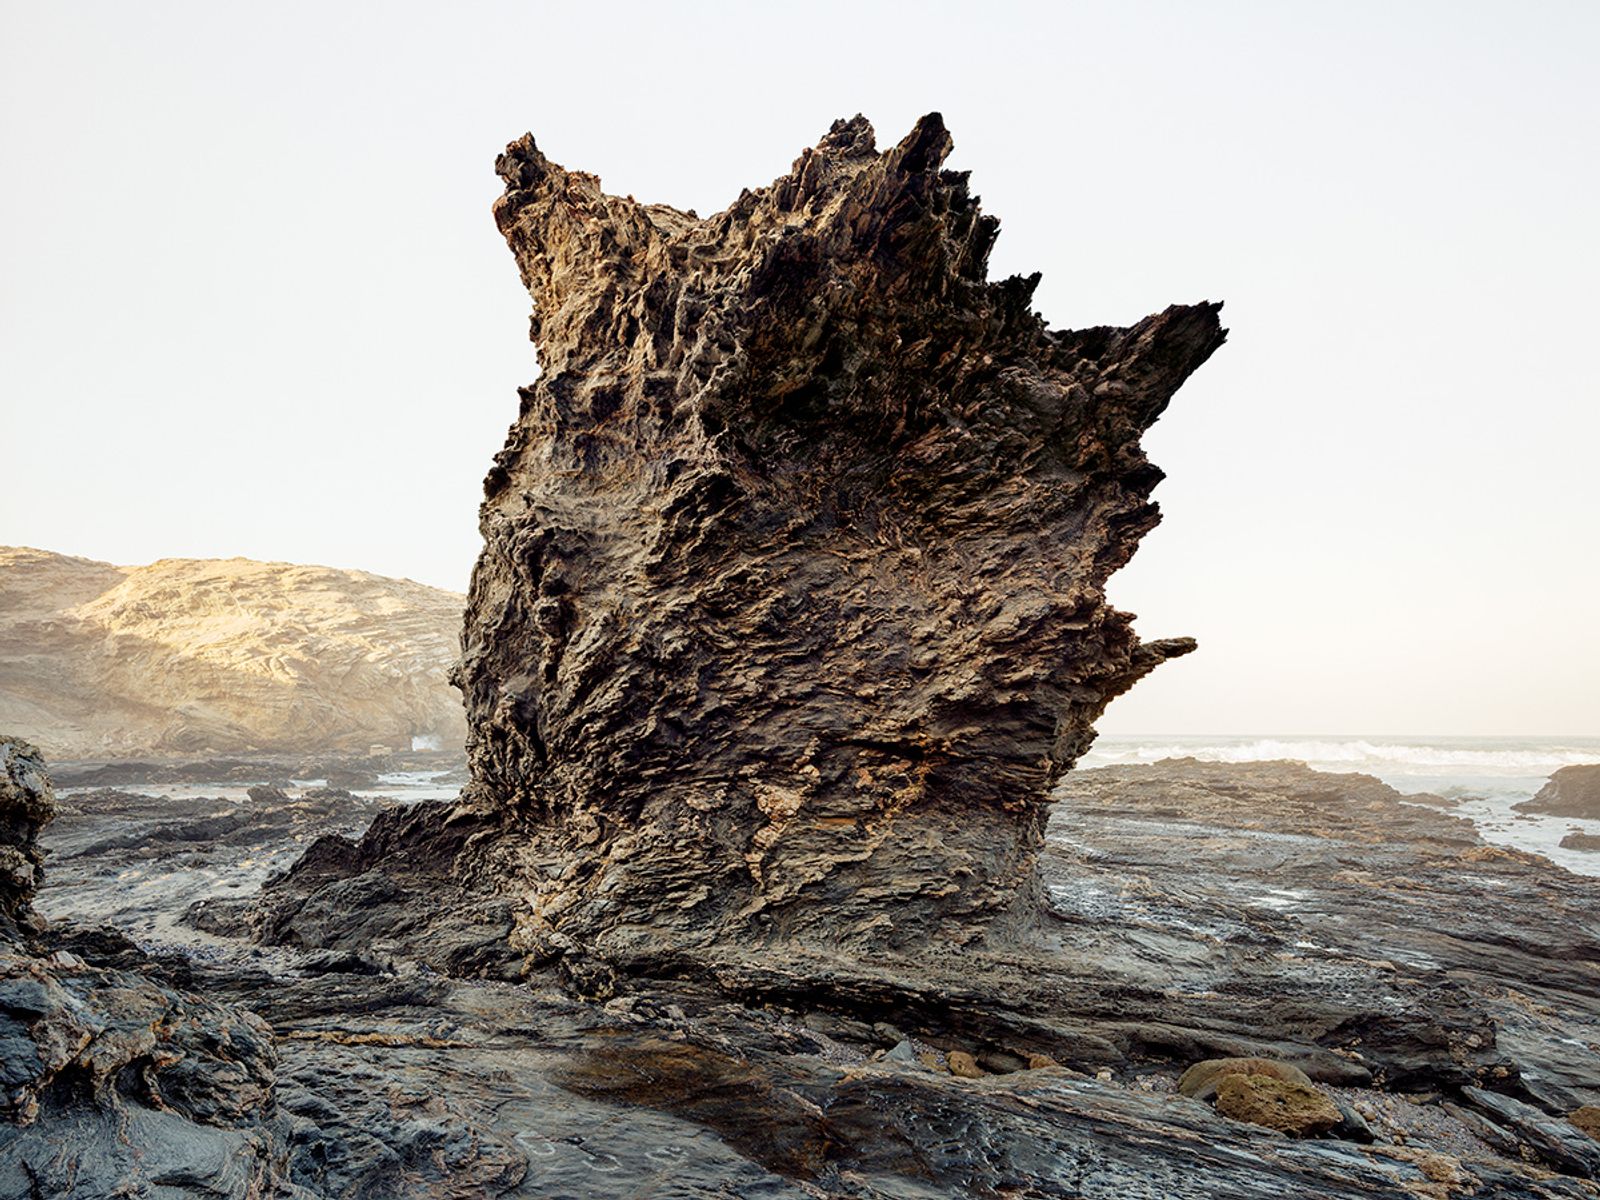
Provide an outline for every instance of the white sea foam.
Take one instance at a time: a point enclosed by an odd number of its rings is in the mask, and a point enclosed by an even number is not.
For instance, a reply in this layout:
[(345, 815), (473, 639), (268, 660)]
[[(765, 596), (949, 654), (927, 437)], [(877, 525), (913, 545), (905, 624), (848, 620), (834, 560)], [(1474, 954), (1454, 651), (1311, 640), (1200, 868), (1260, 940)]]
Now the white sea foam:
[(1310, 737), (1190, 737), (1138, 738), (1115, 735), (1100, 738), (1080, 765), (1084, 767), (1154, 762), (1169, 758), (1192, 757), (1207, 761), (1244, 763), (1287, 759), (1335, 769), (1426, 774), (1461, 774), (1465, 777), (1544, 777), (1563, 766), (1600, 761), (1600, 739), (1397, 739)]

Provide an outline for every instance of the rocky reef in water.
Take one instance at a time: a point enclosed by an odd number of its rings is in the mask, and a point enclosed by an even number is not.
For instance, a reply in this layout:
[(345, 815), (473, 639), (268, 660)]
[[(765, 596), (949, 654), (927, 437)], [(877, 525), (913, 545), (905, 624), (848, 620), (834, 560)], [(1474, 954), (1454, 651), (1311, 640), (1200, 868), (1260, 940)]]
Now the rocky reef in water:
[(1518, 811), (1550, 815), (1600, 820), (1600, 764), (1566, 766), (1555, 772), (1543, 788), (1533, 797), (1515, 806)]
[(999, 226), (944, 161), (953, 142), (936, 113), (883, 152), (864, 118), (840, 121), (781, 178), (710, 217), (606, 194), (596, 177), (557, 166), (524, 136), (496, 162), (506, 188), (494, 212), (534, 300), (532, 331), (542, 368), (488, 477), (459, 675), (470, 729), (468, 803), (504, 824), (481, 865), (522, 894), (517, 943), (540, 959), (579, 955), (628, 972), (661, 973), (739, 955), (902, 951), (1014, 942), (1040, 911), (1035, 868), (1051, 786), (1084, 750), (1105, 704), (1191, 640), (1140, 641), (1103, 588), (1159, 517), (1149, 493), (1161, 477), (1138, 440), (1189, 374), (1224, 342), (1216, 303), (1172, 307), (1129, 328), (1050, 330), (1029, 304), (1038, 276), (989, 282), (985, 265)]

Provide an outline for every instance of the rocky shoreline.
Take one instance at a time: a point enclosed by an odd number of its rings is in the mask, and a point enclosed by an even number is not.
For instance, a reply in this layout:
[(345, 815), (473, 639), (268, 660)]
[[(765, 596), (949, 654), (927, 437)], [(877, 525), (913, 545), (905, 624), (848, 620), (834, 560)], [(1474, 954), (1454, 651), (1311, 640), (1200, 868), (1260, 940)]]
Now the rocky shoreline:
[(1470, 823), (1363, 775), (1326, 775), (1287, 761), (1232, 768), (1188, 760), (1071, 774), (1108, 703), (1193, 640), (1140, 638), (1104, 587), (1160, 518), (1141, 436), (1225, 338), (1215, 302), (1173, 306), (1124, 328), (1050, 329), (1030, 304), (1038, 276), (987, 279), (998, 224), (946, 162), (953, 140), (935, 112), (884, 151), (864, 117), (839, 121), (781, 177), (709, 217), (612, 195), (521, 137), (500, 158), (496, 221), (530, 290), (541, 369), (485, 482), (479, 557), (452, 679), (465, 697), (467, 771), (435, 797), (387, 806), (372, 788), (402, 781), (386, 738), (363, 767), (309, 761), (277, 736), (278, 762), (73, 766), (59, 802), (33, 747), (0, 738), (0, 1043), (5, 1049), (0, 1197), (571, 1197), (1157, 1200), (1302, 1197), (1545, 1198), (1600, 1194), (1600, 886), (1536, 856), (1485, 844)]
[[(443, 939), (427, 863), (364, 858), (354, 834), (381, 810), (351, 797), (261, 794), (254, 824), (215, 823), (217, 805), (178, 800), (158, 815), (128, 792), (73, 795), (44, 837), (52, 874), (39, 902), (45, 913), (71, 911), (74, 896), (145, 871), (119, 931), (65, 923), (25, 935), (43, 954), (8, 958), (11, 1035), (33, 1039), (53, 1018), (18, 1009), (15, 988), (36, 983), (59, 1012), (69, 994), (113, 1028), (156, 1020), (155, 1041), (98, 1032), (84, 1084), (28, 1085), (32, 1121), (0, 1127), (0, 1147), (18, 1172), (0, 1178), (0, 1195), (109, 1195), (126, 1173), (150, 1195), (1088, 1197), (1595, 1196), (1600, 1147), (1564, 1115), (1600, 1101), (1600, 887), (1534, 857), (1486, 846), (1464, 821), (1402, 798), (1370, 777), (1321, 775), (1292, 764), (1229, 766), (1184, 762), (1074, 773), (1061, 788), (1041, 861), (1051, 921), (1050, 950), (1032, 962), (970, 959), (966, 977), (935, 963), (880, 963), (877, 976), (818, 963), (813, 993), (741, 963), (716, 976), (610, 980), (611, 994), (584, 998), (558, 973), (510, 959), (451, 962), (429, 952), (493, 939), (491, 927), (460, 923)], [(1317, 1094), (1353, 1119), (1337, 1135), (1297, 1138), (1222, 1114), (1242, 1112), (1238, 1081), (1207, 1102), (1178, 1094), (1179, 1075), (1196, 1060), (1246, 1053), (1305, 1072)], [(205, 861), (294, 861), (309, 845), (322, 848), (232, 904), (235, 920), (196, 907), (183, 882)], [(390, 811), (367, 831), (381, 841), (441, 807), (424, 803)], [(363, 904), (360, 940), (347, 936), (352, 902)]]

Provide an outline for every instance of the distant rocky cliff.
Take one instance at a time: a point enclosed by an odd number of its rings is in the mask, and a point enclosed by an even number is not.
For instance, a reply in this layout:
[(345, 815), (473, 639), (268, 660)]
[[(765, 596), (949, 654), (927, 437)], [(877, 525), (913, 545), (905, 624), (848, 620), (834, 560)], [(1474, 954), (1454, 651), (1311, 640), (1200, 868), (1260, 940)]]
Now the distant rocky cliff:
[(1141, 642), (1102, 589), (1159, 517), (1149, 493), (1161, 477), (1138, 443), (1186, 377), (1223, 343), (1216, 303), (1171, 307), (1128, 328), (1050, 330), (1029, 303), (1038, 277), (988, 281), (986, 264), (999, 222), (982, 213), (963, 173), (942, 169), (952, 141), (936, 113), (882, 153), (866, 120), (840, 121), (781, 178), (709, 218), (604, 193), (597, 178), (556, 165), (524, 136), (496, 164), (506, 186), (495, 213), (534, 300), (532, 330), (543, 370), (488, 477), (481, 522), (485, 543), (469, 598), (462, 667), (475, 804), (524, 822), (501, 846), (532, 900), (522, 936), (535, 953), (583, 949), (638, 967), (713, 945), (952, 946), (1030, 918), (1049, 787), (1086, 748), (1103, 707), (1166, 658), (1194, 648), (1186, 639)]
[(457, 653), (463, 599), (455, 593), (364, 572), (246, 560), (163, 560), (145, 567), (122, 567), (37, 550), (0, 547), (0, 726), (23, 733), (56, 759), (260, 752), (294, 753), (409, 748), (416, 737), (435, 739), (446, 749), (460, 746), (465, 733), (460, 698), (446, 678)]

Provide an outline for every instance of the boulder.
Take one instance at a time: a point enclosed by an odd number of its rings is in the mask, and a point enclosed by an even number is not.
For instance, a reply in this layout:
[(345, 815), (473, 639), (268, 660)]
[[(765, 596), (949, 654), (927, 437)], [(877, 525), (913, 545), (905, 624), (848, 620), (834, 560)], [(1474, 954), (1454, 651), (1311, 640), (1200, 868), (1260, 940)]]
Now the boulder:
[(1519, 811), (1558, 816), (1600, 820), (1600, 763), (1569, 766), (1557, 770), (1535, 796), (1514, 806)]
[(1185, 1071), (1178, 1081), (1177, 1090), (1181, 1095), (1200, 1100), (1211, 1100), (1216, 1096), (1220, 1080), (1233, 1075), (1254, 1075), (1268, 1077), (1307, 1087), (1312, 1087), (1312, 1081), (1303, 1070), (1289, 1063), (1261, 1057), (1234, 1057), (1205, 1060), (1194, 1064)]
[(951, 1074), (963, 1078), (974, 1079), (983, 1078), (986, 1073), (978, 1064), (974, 1056), (967, 1052), (954, 1049), (946, 1054), (947, 1066)]
[(1216, 1089), (1216, 1109), (1224, 1116), (1273, 1129), (1297, 1137), (1310, 1137), (1335, 1129), (1344, 1119), (1338, 1107), (1325, 1095), (1312, 1085), (1265, 1074), (1227, 1074), (1218, 1079)]

